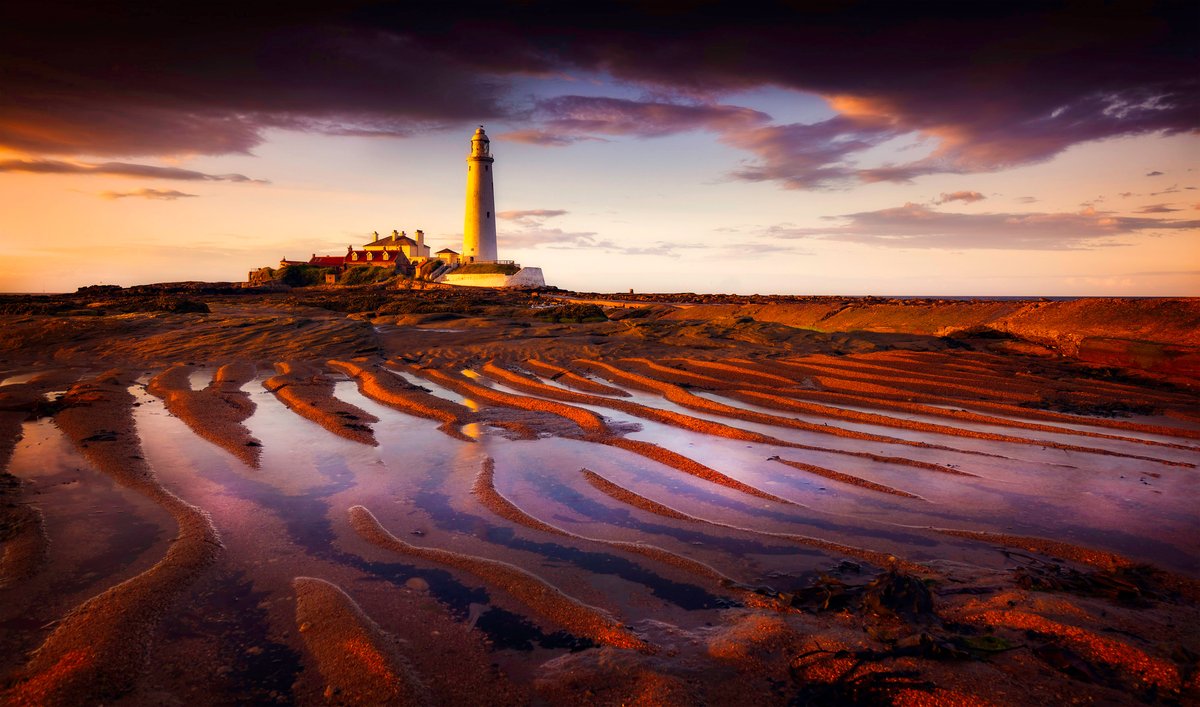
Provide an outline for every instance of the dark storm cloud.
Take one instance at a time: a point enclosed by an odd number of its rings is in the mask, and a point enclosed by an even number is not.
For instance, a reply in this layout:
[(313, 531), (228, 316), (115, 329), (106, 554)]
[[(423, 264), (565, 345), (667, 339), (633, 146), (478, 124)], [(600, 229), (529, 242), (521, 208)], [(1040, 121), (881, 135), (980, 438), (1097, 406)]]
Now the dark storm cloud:
[(186, 169), (119, 162), (85, 163), (43, 159), (11, 159), (0, 161), (0, 173), (10, 172), (44, 174), (77, 174), (100, 175), (194, 181), (219, 181), (266, 184), (267, 180), (253, 179), (241, 174), (212, 174)]
[[(733, 176), (809, 189), (852, 181), (905, 181), (925, 174), (982, 172), (1048, 159), (1075, 143), (1117, 136), (1195, 130), (1200, 122), (1196, 28), (1200, 9), (1196, 2), (905, 3), (877, 2), (755, 4), (725, 2), (601, 5), (542, 1), (515, 3), (291, 3), (285, 6), (75, 3), (8, 3), (0, 12), (0, 145), (33, 154), (102, 155), (224, 154), (251, 151), (268, 129), (278, 127), (339, 134), (394, 136), (500, 118), (515, 126), (508, 138), (553, 145), (624, 135), (648, 137), (704, 128), (753, 155)], [(839, 116), (821, 123), (769, 125), (755, 111), (720, 103), (723, 93), (765, 85), (816, 93), (829, 97)], [(641, 101), (565, 96), (533, 102), (515, 96), (513, 80), (582, 70), (606, 73), (663, 98)], [(855, 163), (859, 152), (913, 132), (933, 140), (933, 154), (914, 161), (866, 169)]]
[(392, 28), (355, 20), (353, 9), (336, 12), (302, 3), (257, 8), (252, 4), (124, 4), (120, 3), (8, 3), (0, 12), (0, 51), (5, 60), (0, 75), (0, 145), (35, 154), (141, 155), (246, 153), (262, 142), (264, 129), (287, 128), (338, 134), (403, 135), (443, 124), (490, 118), (505, 112), (499, 104), (504, 83), (436, 50), (418, 27)]
[(900, 207), (842, 215), (843, 224), (825, 228), (800, 228), (783, 225), (768, 228), (763, 235), (781, 239), (799, 239), (814, 238), (902, 248), (1058, 250), (1073, 250), (1125, 245), (1120, 239), (1137, 234), (1200, 228), (1200, 221), (1115, 216), (1111, 213), (1085, 209), (1076, 213), (995, 213), (973, 214), (940, 212), (923, 205), (909, 203)]

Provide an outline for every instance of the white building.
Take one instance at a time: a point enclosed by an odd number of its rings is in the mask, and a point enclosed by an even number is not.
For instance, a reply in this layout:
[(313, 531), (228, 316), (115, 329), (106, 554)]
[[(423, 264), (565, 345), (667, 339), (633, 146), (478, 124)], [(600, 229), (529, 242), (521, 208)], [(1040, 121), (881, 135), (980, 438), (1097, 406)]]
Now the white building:
[(377, 231), (374, 235), (376, 239), (362, 246), (363, 250), (373, 252), (381, 251), (388, 252), (401, 251), (410, 262), (419, 263), (430, 259), (430, 247), (424, 243), (424, 232), (418, 229), (415, 233), (416, 239), (408, 237), (406, 232), (393, 230), (390, 236), (379, 238)]
[(438, 256), (447, 255), (443, 260), (452, 263), (455, 256), (459, 267), (436, 278), (440, 282), (462, 286), (535, 288), (546, 286), (541, 268), (530, 267), (524, 268), (510, 261), (498, 260), (496, 217), (492, 169), (494, 158), (490, 151), (490, 141), (481, 125), (471, 137), (471, 149), (467, 158), (468, 168), (464, 222), (464, 241), (462, 255), (439, 252)]
[(468, 169), (464, 226), (464, 241), (462, 259), (465, 263), (497, 261), (497, 233), (492, 168), (494, 160), (490, 152), (490, 141), (481, 125), (475, 132), (471, 140), (471, 150), (467, 159)]

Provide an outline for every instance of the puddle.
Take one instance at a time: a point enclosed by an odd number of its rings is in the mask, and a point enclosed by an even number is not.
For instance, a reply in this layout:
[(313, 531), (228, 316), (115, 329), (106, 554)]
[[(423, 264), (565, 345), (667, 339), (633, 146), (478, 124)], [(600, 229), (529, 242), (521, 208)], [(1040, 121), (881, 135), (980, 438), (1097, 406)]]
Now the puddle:
[(39, 375), (42, 371), (34, 371), (16, 374), (7, 374), (0, 382), (0, 387), (25, 383), (30, 381)]
[(48, 625), (80, 602), (149, 568), (163, 556), (176, 528), (173, 518), (143, 495), (120, 486), (92, 467), (48, 418), (23, 424), (23, 437), (15, 449), (6, 471), (25, 482), (22, 499), (41, 511), (48, 541), (46, 566), (29, 581), (3, 591), (4, 600), (0, 602), (0, 654), (16, 657), (35, 647), (52, 626)]
[[(341, 515), (350, 504), (333, 507), (330, 498), (354, 489), (380, 462), (374, 449), (339, 439), (337, 444), (318, 437), (318, 445), (304, 432), (311, 424), (279, 403), (262, 400), (248, 424), (264, 443), (263, 466), (256, 471), (221, 455), (220, 450), (190, 434), (182, 422), (166, 414), (159, 401), (143, 394), (136, 416), (143, 438), (155, 440), (147, 443), (147, 454), (178, 471), (191, 468), (199, 477), (218, 486), (222, 490), (281, 521), (288, 541), (317, 562), (346, 566), (375, 579), (403, 587), (412, 578), (421, 578), (429, 587), (429, 593), (461, 619), (467, 616), (472, 604), (490, 604), (489, 593), (475, 582), (466, 584), (449, 571), (396, 562), (369, 560), (337, 548), (338, 534), (330, 517), (336, 512)], [(493, 605), (479, 617), (476, 626), (486, 633), (496, 647), (529, 650), (534, 644), (542, 648), (578, 650), (591, 645), (590, 641), (559, 631), (545, 632), (526, 617)], [(428, 423), (376, 405), (358, 395), (353, 383), (344, 381), (334, 384), (339, 397), (372, 413)], [(370, 507), (393, 502), (389, 497), (359, 495), (354, 502)], [(289, 570), (294, 577), (316, 574), (302, 564)], [(200, 505), (214, 512), (220, 529), (220, 502)], [(328, 448), (340, 444), (356, 454), (342, 454)], [(302, 479), (281, 479), (298, 470)], [(272, 442), (289, 443), (281, 451)], [(446, 504), (433, 501), (435, 511)]]

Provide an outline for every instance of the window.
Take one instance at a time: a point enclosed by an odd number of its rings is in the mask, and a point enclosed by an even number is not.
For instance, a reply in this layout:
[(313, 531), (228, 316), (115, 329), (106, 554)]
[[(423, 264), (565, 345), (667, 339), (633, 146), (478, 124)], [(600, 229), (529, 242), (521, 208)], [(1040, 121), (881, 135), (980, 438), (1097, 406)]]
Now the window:
[(359, 258), (358, 253), (352, 253), (352, 260), (353, 260), (357, 261)]
[(486, 213), (486, 217), (489, 218), (491, 217), (491, 215), (490, 211), (487, 211)]

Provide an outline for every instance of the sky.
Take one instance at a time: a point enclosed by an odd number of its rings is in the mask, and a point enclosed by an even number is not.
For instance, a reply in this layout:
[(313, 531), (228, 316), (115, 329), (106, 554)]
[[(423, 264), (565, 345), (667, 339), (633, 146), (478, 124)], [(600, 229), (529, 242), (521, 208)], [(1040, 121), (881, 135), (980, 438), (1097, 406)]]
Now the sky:
[(50, 2), (0, 6), (0, 292), (58, 292), (92, 284), (245, 280), (249, 270), (366, 243), (374, 232), (423, 229), (432, 248), (461, 249), (468, 138), (482, 123), (492, 140), (500, 257), (543, 268), (547, 283), (571, 290), (765, 294), (987, 296), (1200, 296), (1200, 4), (1189, 2), (612, 2), (306, 2), (259, 4)]

